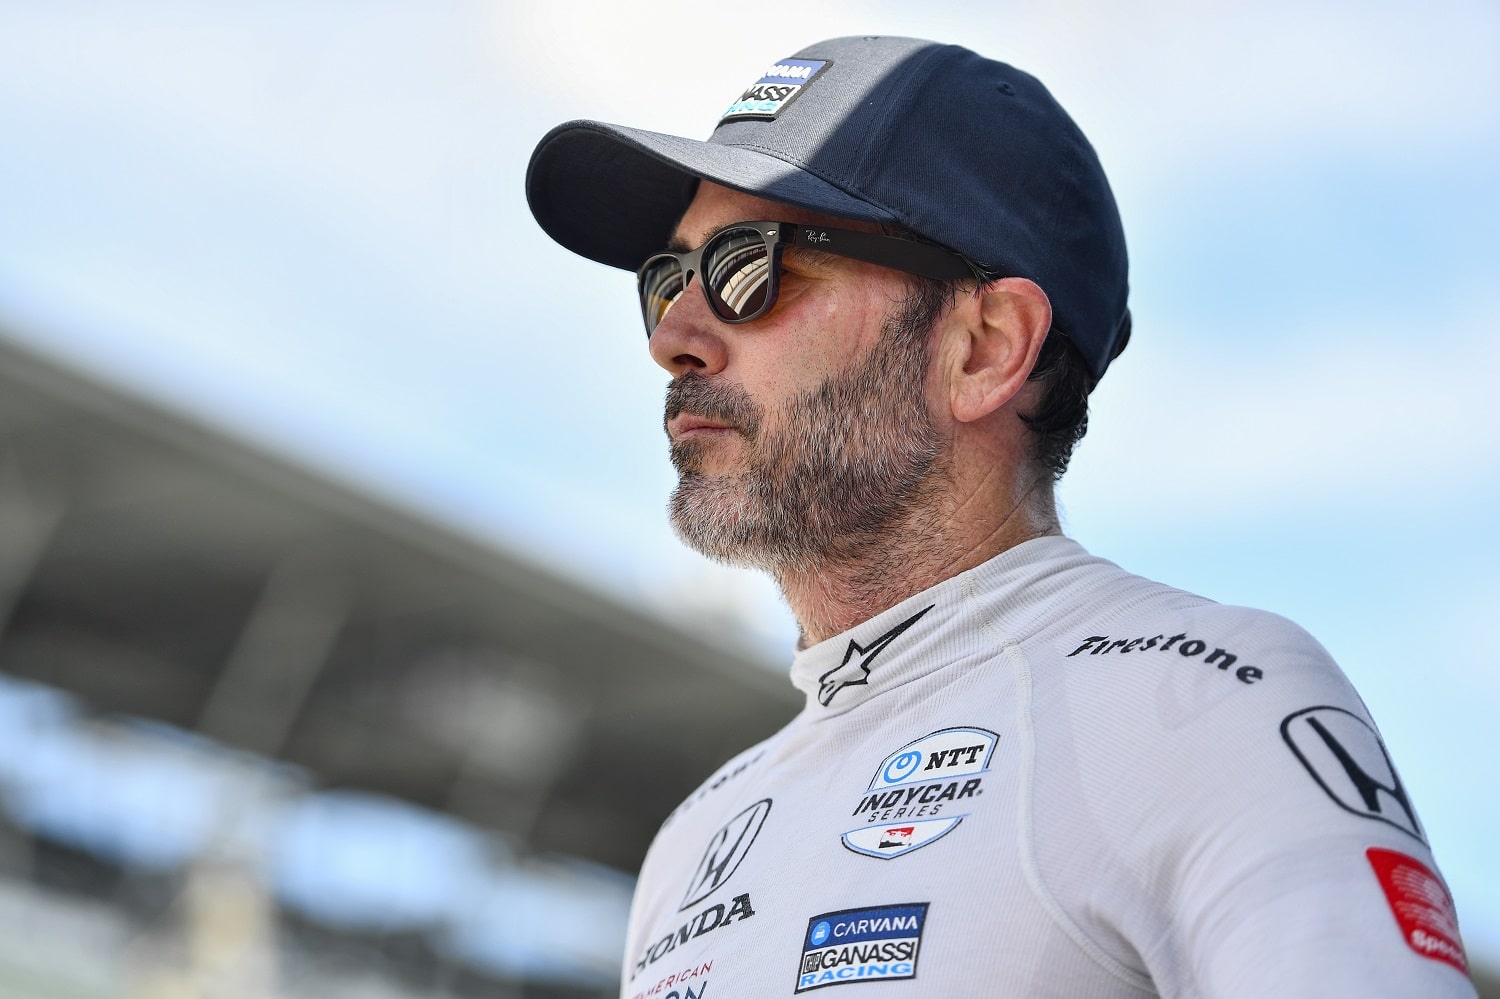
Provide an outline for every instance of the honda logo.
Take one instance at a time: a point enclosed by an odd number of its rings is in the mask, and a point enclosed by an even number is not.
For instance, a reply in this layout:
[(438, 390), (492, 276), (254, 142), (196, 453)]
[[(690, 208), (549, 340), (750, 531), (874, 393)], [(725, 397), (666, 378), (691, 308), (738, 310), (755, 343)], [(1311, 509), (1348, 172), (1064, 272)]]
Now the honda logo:
[(772, 803), (770, 799), (763, 799), (739, 813), (713, 835), (693, 876), (679, 911), (697, 903), (717, 890), (729, 880), (750, 849), (769, 813)]
[(1319, 785), (1339, 806), (1352, 813), (1389, 824), (1425, 842), (1422, 831), (1408, 796), (1377, 732), (1370, 724), (1350, 711), (1330, 706), (1317, 706), (1294, 713), (1286, 718), (1281, 726), (1283, 737), (1293, 752)]

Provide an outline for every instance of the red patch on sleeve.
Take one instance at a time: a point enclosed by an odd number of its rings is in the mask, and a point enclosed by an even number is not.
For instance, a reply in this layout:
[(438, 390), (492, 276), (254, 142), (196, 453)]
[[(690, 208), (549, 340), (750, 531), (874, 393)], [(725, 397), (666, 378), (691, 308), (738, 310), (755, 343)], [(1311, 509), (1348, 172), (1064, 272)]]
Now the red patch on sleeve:
[(1370, 848), (1366, 852), (1404, 938), (1414, 951), (1425, 957), (1447, 963), (1468, 975), (1468, 965), (1460, 940), (1454, 903), (1446, 887), (1438, 876), (1418, 860), (1399, 852), (1380, 848)]

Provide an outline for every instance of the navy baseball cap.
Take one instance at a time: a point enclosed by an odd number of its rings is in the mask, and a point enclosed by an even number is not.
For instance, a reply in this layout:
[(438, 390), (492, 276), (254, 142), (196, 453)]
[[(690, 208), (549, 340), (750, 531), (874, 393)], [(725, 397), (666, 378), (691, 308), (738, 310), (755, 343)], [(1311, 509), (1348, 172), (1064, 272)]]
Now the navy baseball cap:
[(1056, 327), (1076, 344), (1097, 379), (1130, 336), (1127, 254), (1118, 211), (1097, 155), (1074, 122), (1035, 77), (957, 46), (897, 37), (848, 37), (820, 42), (775, 63), (726, 109), (708, 141), (702, 141), (588, 120), (569, 121), (548, 132), (532, 155), (526, 181), (528, 202), (538, 223), (559, 244), (587, 258), (632, 271), (666, 245), (702, 178), (753, 195), (846, 219), (899, 224), (1003, 276), (1029, 277), (1049, 295)]

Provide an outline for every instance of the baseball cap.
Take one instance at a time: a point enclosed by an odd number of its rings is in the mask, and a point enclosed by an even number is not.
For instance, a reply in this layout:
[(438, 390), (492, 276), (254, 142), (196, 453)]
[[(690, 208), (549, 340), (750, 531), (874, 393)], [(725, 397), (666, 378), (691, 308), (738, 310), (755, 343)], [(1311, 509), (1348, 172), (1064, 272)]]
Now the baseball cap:
[(633, 271), (667, 243), (702, 179), (751, 194), (846, 219), (899, 224), (1001, 275), (1031, 278), (1050, 296), (1056, 327), (1076, 344), (1097, 379), (1130, 338), (1127, 254), (1118, 211), (1098, 157), (1080, 130), (1038, 79), (956, 45), (899, 37), (846, 37), (819, 42), (774, 63), (726, 108), (707, 142), (590, 120), (569, 121), (549, 131), (533, 152), (526, 179), (528, 202), (541, 228), (564, 247), (595, 261)]

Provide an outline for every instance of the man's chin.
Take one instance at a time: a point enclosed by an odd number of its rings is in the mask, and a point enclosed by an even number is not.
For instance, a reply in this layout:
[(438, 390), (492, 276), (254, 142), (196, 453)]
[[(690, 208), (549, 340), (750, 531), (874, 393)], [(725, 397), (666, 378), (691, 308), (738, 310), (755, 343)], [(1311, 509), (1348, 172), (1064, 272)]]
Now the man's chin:
[(675, 532), (684, 544), (708, 558), (730, 564), (757, 567), (763, 565), (755, 550), (759, 547), (752, 541), (756, 532), (750, 521), (749, 500), (736, 477), (708, 475), (694, 471), (683, 471), (669, 501), (670, 522)]

